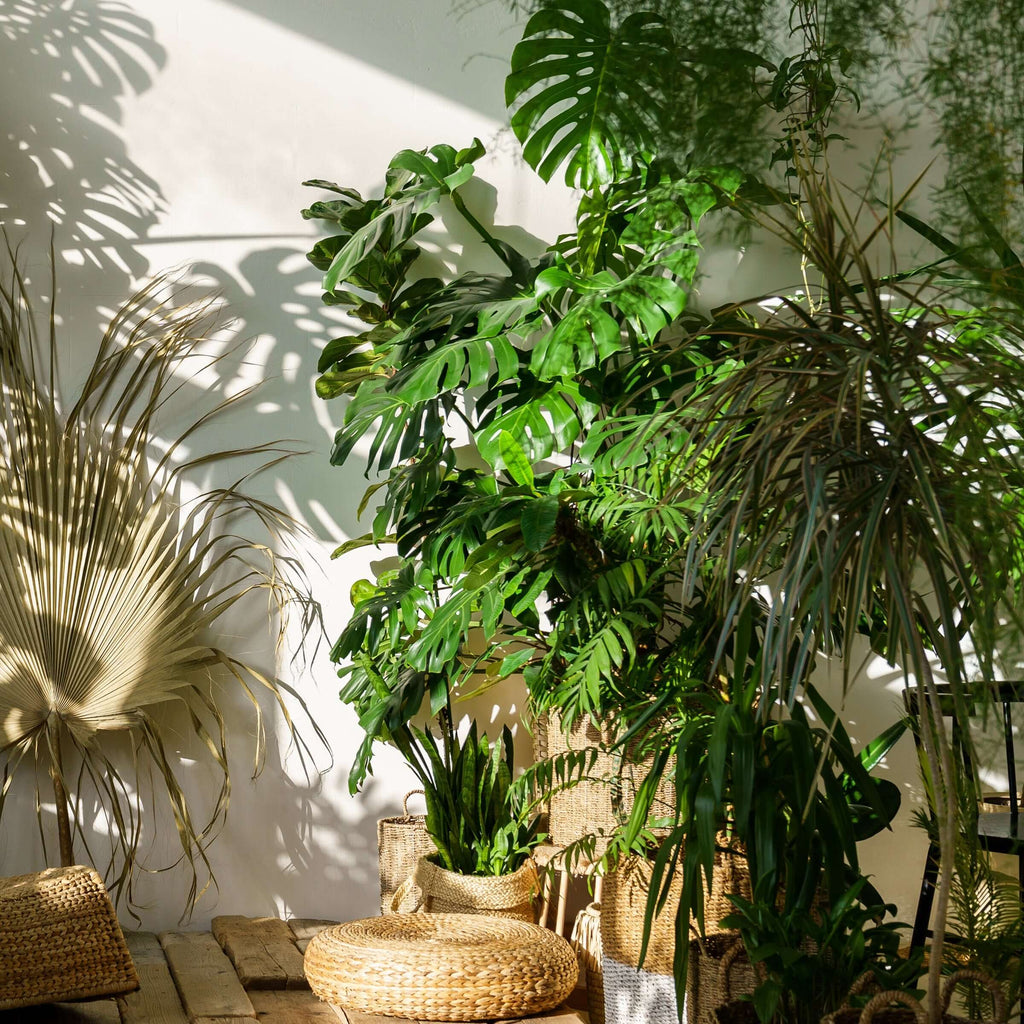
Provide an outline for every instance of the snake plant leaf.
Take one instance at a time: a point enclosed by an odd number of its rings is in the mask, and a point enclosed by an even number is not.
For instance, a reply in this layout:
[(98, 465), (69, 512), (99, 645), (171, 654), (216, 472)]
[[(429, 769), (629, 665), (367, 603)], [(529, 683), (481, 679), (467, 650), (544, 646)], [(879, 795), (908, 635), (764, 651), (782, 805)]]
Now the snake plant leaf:
[[(247, 494), (241, 484), (208, 490), (184, 504), (175, 496), (190, 472), (248, 454), (273, 467), (288, 451), (277, 442), (187, 458), (185, 447), (197, 430), (246, 397), (245, 393), (199, 410), (176, 437), (157, 432), (157, 415), (188, 372), (213, 368), (220, 357), (198, 354), (196, 342), (218, 326), (210, 304), (174, 306), (165, 282), (156, 281), (116, 314), (73, 401), (64, 401), (55, 382), (61, 353), (54, 325), (42, 359), (36, 349), (27, 294), (16, 269), (12, 288), (0, 286), (0, 754), (7, 775), (23, 763), (45, 769), (70, 820), (65, 828), (58, 815), (61, 860), (66, 862), (87, 847), (86, 825), (80, 818), (95, 797), (105, 809), (111, 836), (113, 886), (131, 905), (132, 877), (139, 868), (140, 829), (151, 827), (150, 809), (141, 807), (139, 777), (150, 776), (163, 787), (181, 844), (181, 858), (191, 873), (190, 902), (209, 885), (207, 848), (225, 817), (230, 789), (220, 706), (225, 685), (234, 682), (252, 702), (256, 713), (254, 764), (257, 773), (264, 757), (263, 724), (256, 690), (269, 689), (290, 725), (284, 697), (290, 688), (222, 648), (217, 624), (240, 600), (262, 591), (270, 599), (271, 621), (298, 607), (308, 630), (316, 610), (287, 557), (275, 556), (271, 542), (288, 534), (295, 525), (284, 512)], [(193, 816), (156, 708), (183, 704), (200, 747), (207, 750), (223, 781), (207, 819)], [(128, 733), (132, 770), (108, 754), (111, 733)], [(78, 789), (92, 779), (93, 793)]]
[(632, 15), (613, 27), (607, 7), (598, 0), (555, 0), (529, 19), (521, 42), (515, 47), (505, 89), (506, 105), (521, 103), (510, 119), (513, 130), (524, 146), (524, 158), (546, 181), (564, 163), (566, 184), (586, 190), (608, 183), (627, 172), (636, 156), (655, 150), (654, 132), (664, 104), (658, 90), (659, 73), (673, 57), (672, 36), (660, 18), (646, 11)]

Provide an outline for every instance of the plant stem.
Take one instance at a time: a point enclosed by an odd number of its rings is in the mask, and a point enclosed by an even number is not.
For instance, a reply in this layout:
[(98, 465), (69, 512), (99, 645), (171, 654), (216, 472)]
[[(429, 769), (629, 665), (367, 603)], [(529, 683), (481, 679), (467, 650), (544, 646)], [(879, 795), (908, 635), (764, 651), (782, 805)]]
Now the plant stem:
[(61, 866), (66, 867), (74, 864), (73, 846), (68, 807), (68, 796), (63, 779), (63, 769), (59, 725), (54, 724), (57, 720), (52, 716), (48, 728), (48, 741), (50, 749), (50, 772), (55, 799)]
[(957, 805), (952, 758), (943, 726), (943, 711), (931, 668), (927, 661), (919, 636), (913, 635), (921, 681), (919, 685), (924, 706), (919, 708), (922, 725), (922, 739), (928, 761), (931, 768), (939, 846), (940, 870), (937, 885), (933, 939), (929, 957), (928, 980), (928, 1024), (940, 1024), (942, 1016), (941, 997), (942, 977), (941, 973), (946, 924), (955, 857), (957, 822)]
[(511, 272), (515, 273), (515, 269), (509, 261), (505, 253), (497, 241), (483, 226), (469, 210), (462, 198), (456, 190), (450, 193), (452, 202), (458, 211), (485, 243), (498, 257), (501, 261)]

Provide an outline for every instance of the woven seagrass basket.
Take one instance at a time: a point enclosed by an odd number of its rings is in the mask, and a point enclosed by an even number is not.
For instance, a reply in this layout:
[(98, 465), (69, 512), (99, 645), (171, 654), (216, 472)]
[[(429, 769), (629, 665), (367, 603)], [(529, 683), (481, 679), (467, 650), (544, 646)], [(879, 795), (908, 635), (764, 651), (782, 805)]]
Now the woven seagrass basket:
[(717, 1008), (735, 999), (752, 993), (758, 984), (755, 972), (745, 952), (741, 937), (735, 932), (719, 932), (702, 939), (693, 939), (690, 944), (686, 990), (687, 1024), (715, 1024)]
[[(878, 993), (861, 1009), (846, 1007), (824, 1017), (822, 1024), (889, 1024), (926, 1024), (927, 1012), (918, 1000), (901, 992), (888, 991)], [(972, 969), (964, 969), (952, 972), (945, 981), (941, 995), (942, 1019), (943, 1024), (982, 1024), (948, 1012), (956, 985), (966, 981), (978, 982), (991, 993), (993, 1004), (993, 1015), (991, 1019), (995, 1024), (1006, 1024), (1008, 1013), (1007, 1000), (1001, 986), (987, 974)], [(859, 981), (851, 992), (851, 996), (859, 988)]]
[(138, 978), (105, 886), (96, 871), (86, 866), (74, 866), (0, 879), (0, 1010), (45, 1003), (102, 997), (134, 991), (139, 987)]
[(561, 1004), (574, 987), (577, 976), (576, 955), (566, 940), (546, 929), (521, 921), (465, 915), (435, 914), (394, 914), (327, 928), (311, 940), (304, 957), (305, 975), (314, 993), (324, 1001), (366, 1013), (433, 1021), (468, 1021), (518, 1018), (544, 1012)]
[[(554, 846), (564, 847), (587, 835), (597, 835), (596, 853), (600, 855), (607, 847), (607, 839), (629, 815), (636, 792), (653, 764), (653, 754), (639, 759), (632, 757), (630, 751), (615, 750), (612, 723), (606, 722), (599, 728), (586, 717), (578, 719), (568, 732), (563, 731), (561, 718), (557, 710), (551, 710), (538, 718), (535, 736), (543, 736), (545, 741), (535, 744), (535, 757), (539, 760), (572, 751), (597, 750), (595, 760), (586, 778), (569, 788), (551, 793), (549, 804), (549, 840)], [(652, 810), (652, 818), (671, 816), (675, 809), (674, 785), (666, 773), (656, 792)]]
[(570, 943), (576, 951), (581, 973), (585, 979), (587, 1006), (591, 1024), (605, 1024), (604, 984), (603, 979), (603, 951), (600, 932), (601, 906), (600, 902), (592, 902), (577, 914), (570, 939)]
[(396, 892), (392, 901), (393, 912), (400, 906), (406, 906), (415, 889), (419, 889), (419, 896), (412, 908), (434, 914), (469, 914), (509, 918), (533, 923), (535, 917), (534, 904), (539, 888), (537, 869), (532, 859), (528, 859), (518, 870), (510, 874), (497, 876), (471, 876), (448, 871), (424, 856), (418, 860), (413, 872)]
[(379, 819), (377, 826), (381, 907), (381, 913), (409, 910), (410, 906), (400, 905), (391, 910), (395, 893), (414, 870), (420, 857), (436, 854), (436, 846), (426, 831), (424, 815), (411, 815), (408, 809), (409, 798), (423, 790), (412, 790), (403, 800), (403, 816)]
[[(648, 895), (652, 876), (652, 863), (636, 856), (620, 862), (616, 870), (605, 877), (603, 885), (601, 923), (604, 1004), (606, 1024), (667, 1024), (676, 1019), (676, 991), (673, 975), (675, 944), (675, 920), (682, 889), (682, 875), (678, 872), (674, 875), (668, 897), (661, 912), (652, 923), (648, 947), (642, 965), (640, 959)], [(749, 873), (745, 853), (727, 844), (727, 837), (722, 834), (716, 850), (711, 892), (705, 895), (705, 921), (710, 933), (718, 932), (717, 921), (733, 909), (726, 896), (735, 892), (750, 898)]]

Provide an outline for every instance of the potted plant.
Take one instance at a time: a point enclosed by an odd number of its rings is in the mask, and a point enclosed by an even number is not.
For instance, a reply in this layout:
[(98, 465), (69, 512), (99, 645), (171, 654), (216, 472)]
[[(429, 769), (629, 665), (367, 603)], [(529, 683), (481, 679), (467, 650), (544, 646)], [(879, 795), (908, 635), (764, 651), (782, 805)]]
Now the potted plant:
[[(413, 713), (433, 674), (470, 673), (489, 660), (498, 676), (530, 665), (553, 666), (572, 643), (549, 646), (539, 613), (562, 599), (558, 547), (606, 471), (639, 467), (662, 475), (650, 515), (672, 540), (672, 605), (685, 628), (690, 610), (706, 599), (711, 655), (698, 674), (708, 696), (737, 663), (756, 696), (680, 726), (669, 745), (678, 755), (704, 730), (705, 786), (678, 802), (676, 826), (660, 857), (663, 880), (682, 855), (691, 867), (678, 927), (686, 933), (727, 800), (749, 793), (753, 749), (731, 719), (753, 712), (759, 729), (792, 720), (816, 663), (834, 657), (849, 681), (858, 636), (931, 692), (934, 661), (961, 692), (969, 675), (991, 678), (1000, 619), (1015, 621), (1022, 534), (1011, 491), (1019, 478), (1020, 334), (1012, 318), (979, 305), (964, 310), (941, 291), (931, 267), (901, 264), (887, 243), (885, 273), (875, 270), (873, 254), (905, 212), (900, 195), (876, 208), (874, 179), (858, 193), (844, 190), (828, 163), (837, 113), (852, 96), (870, 46), (851, 48), (833, 33), (851, 6), (796, 2), (789, 55), (677, 41), (667, 21), (642, 10), (617, 21), (599, 0), (553, 0), (529, 21), (506, 91), (527, 161), (548, 179), (561, 165), (582, 194), (576, 232), (532, 261), (481, 226), (460, 195), (478, 148), (398, 154), (382, 197), (368, 201), (349, 191), (308, 213), (335, 219), (342, 231), (311, 254), (325, 270), (326, 299), (350, 307), (373, 326), (362, 337), (333, 341), (323, 353), (321, 393), (355, 391), (334, 453), (339, 460), (371, 429), (371, 466), (387, 473), (370, 541), (393, 537), (405, 562), (384, 596), (357, 609), (338, 655), (410, 629), (391, 689), (409, 688), (395, 715)], [(678, 633), (660, 628), (649, 565), (636, 549), (595, 585), (608, 619), (581, 614), (584, 629), (600, 626), (574, 654), (574, 695), (582, 708), (610, 704), (626, 679), (655, 681), (636, 730), (676, 697), (672, 674), (637, 673), (654, 639), (671, 651)], [(678, 165), (653, 158), (671, 99), (669, 66), (705, 84), (743, 82), (743, 100), (768, 127), (770, 165), (757, 174), (702, 165), (693, 147)], [(771, 230), (796, 254), (797, 287), (730, 303), (703, 317), (683, 311), (699, 248), (695, 229), (709, 209), (734, 210), (748, 231)], [(417, 256), (413, 238), (440, 201), (450, 201), (502, 263), (500, 272), (409, 284), (406, 273)], [(445, 428), (452, 418), (466, 423), (486, 470), (461, 466)], [(952, 778), (948, 748), (933, 716), (925, 743), (935, 779)], [(955, 809), (940, 783), (944, 852), (956, 833)], [(645, 784), (630, 833), (635, 839), (666, 752)], [(479, 661), (465, 661), (469, 632), (481, 629), (488, 649)], [(825, 860), (834, 901), (842, 897), (842, 858)], [(848, 849), (850, 837), (833, 823), (820, 837), (830, 850)], [(810, 772), (803, 796), (813, 804), (824, 776)], [(764, 624), (748, 666), (756, 609)], [(542, 689), (559, 684), (543, 668), (537, 678)], [(967, 640), (980, 662), (976, 673), (963, 648)], [(938, 938), (930, 988), (938, 991)], [(665, 460), (649, 458), (650, 445), (664, 445)], [(508, 625), (522, 648), (504, 647)], [(708, 125), (698, 107), (692, 136)], [(600, 518), (614, 520), (614, 496)]]
[[(350, 189), (317, 180), (336, 197), (312, 205), (304, 215), (331, 222), (334, 232), (308, 255), (325, 274), (325, 300), (346, 309), (370, 329), (329, 342), (321, 356), (317, 392), (326, 398), (352, 395), (331, 458), (343, 462), (368, 430), (372, 432), (369, 467), (387, 475), (369, 489), (363, 505), (380, 501), (370, 533), (338, 548), (338, 555), (364, 544), (395, 543), (400, 565), (377, 582), (356, 589), (352, 616), (332, 652), (347, 679), (346, 700), (386, 691), (389, 730), (414, 716), (428, 689), (453, 693), (523, 671), (537, 711), (559, 708), (566, 728), (584, 716), (598, 721), (610, 713), (631, 722), (644, 715), (660, 691), (651, 680), (702, 678), (703, 640), (709, 630), (698, 601), (677, 605), (679, 536), (686, 527), (686, 508), (663, 511), (665, 486), (683, 438), (658, 428), (674, 387), (703, 373), (710, 354), (695, 352), (668, 364), (650, 359), (656, 334), (682, 312), (696, 256), (691, 228), (717, 201), (706, 180), (673, 180), (668, 170), (638, 163), (630, 177), (601, 188), (580, 206), (578, 231), (530, 261), (483, 225), (460, 193), (483, 149), (478, 144), (461, 151), (440, 145), (425, 153), (400, 152), (392, 162), (383, 196), (366, 200)], [(442, 280), (414, 278), (420, 248), (416, 238), (440, 203), (450, 203), (500, 261), (501, 271)], [(570, 786), (592, 770), (597, 752), (587, 750), (552, 759), (548, 781)], [(365, 771), (380, 719), (369, 720), (352, 779), (357, 783)], [(646, 452), (624, 454), (623, 431), (646, 439)], [(471, 458), (455, 448), (455, 431), (469, 436)], [(622, 404), (639, 386), (644, 395)]]
[[(900, 265), (891, 235), (906, 198), (895, 196), (874, 217), (868, 192), (843, 189), (827, 157), (844, 99), (850, 99), (857, 56), (834, 37), (843, 5), (794, 4), (795, 54), (774, 62), (766, 55), (717, 53), (718, 62), (750, 68), (750, 103), (777, 117), (772, 158), (779, 171), (750, 176), (728, 201), (754, 229), (768, 228), (798, 256), (803, 276), (798, 290), (758, 296), (720, 308), (700, 330), (661, 336), (666, 355), (724, 334), (730, 339), (731, 368), (702, 389), (684, 385), (672, 410), (694, 445), (678, 463), (676, 495), (700, 501), (697, 524), (684, 541), (689, 576), (683, 598), (712, 572), (711, 592), (722, 614), (717, 661), (746, 629), (744, 610), (768, 598), (767, 622), (760, 659), (763, 715), (778, 700), (792, 707), (819, 655), (836, 656), (849, 680), (857, 634), (925, 689), (928, 766), (938, 783), (944, 871), (940, 886), (947, 894), (957, 825), (951, 761), (932, 684), (936, 664), (965, 702), (968, 679), (991, 680), (1001, 621), (1016, 622), (1022, 533), (1012, 494), (1020, 475), (1021, 345), (1016, 317), (980, 303), (962, 309), (928, 267)], [(643, 146), (667, 96), (655, 82), (653, 98), (642, 93), (625, 52), (644, 35), (646, 66), (656, 63), (654, 40), (671, 29), (654, 14), (632, 14), (616, 25), (602, 4), (550, 3), (531, 21), (508, 91), (537, 88), (512, 119), (536, 164), (549, 174), (565, 156), (572, 172), (583, 152), (561, 143), (558, 126), (582, 124), (581, 111), (614, 112), (614, 119), (586, 121), (588, 155), (599, 154), (607, 167)], [(680, 815), (687, 860), (707, 861), (721, 785)], [(561, 75), (582, 60), (602, 84), (617, 100), (567, 85)], [(940, 904), (929, 988), (937, 994), (944, 897)], [(682, 56), (692, 65), (711, 58), (698, 46)], [(872, 254), (885, 242), (886, 271), (876, 271)], [(559, 108), (569, 93), (580, 105)], [(727, 761), (717, 758), (721, 782)]]
[[(420, 903), (427, 912), (483, 913), (532, 921), (534, 917), (533, 901), (537, 894), (537, 872), (530, 853), (542, 837), (538, 831), (539, 817), (512, 788), (513, 739), (507, 726), (493, 743), (478, 735), (475, 721), (461, 741), (447, 710), (439, 716), (441, 746), (430, 730), (404, 729), (390, 736), (422, 784), (427, 806), (425, 829), (437, 848), (437, 854), (422, 857), (408, 883), (421, 891)], [(399, 890), (392, 905), (400, 905), (403, 892)]]

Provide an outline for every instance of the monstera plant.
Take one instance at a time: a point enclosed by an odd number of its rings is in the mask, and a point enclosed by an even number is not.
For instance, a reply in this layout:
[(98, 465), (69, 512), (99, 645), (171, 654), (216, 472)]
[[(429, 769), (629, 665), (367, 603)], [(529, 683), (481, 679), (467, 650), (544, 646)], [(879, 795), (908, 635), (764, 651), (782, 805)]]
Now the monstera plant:
[[(55, 327), (40, 345), (22, 277), (15, 266), (0, 293), (0, 731), (5, 778), (0, 813), (14, 777), (25, 773), (52, 787), (60, 863), (98, 856), (89, 847), (85, 813), (97, 800), (105, 813), (115, 888), (131, 902), (141, 836), (156, 811), (143, 803), (146, 777), (162, 785), (191, 877), (190, 905), (197, 898), (211, 867), (206, 850), (227, 813), (230, 785), (222, 704), (226, 681), (252, 700), (256, 716), (256, 769), (263, 759), (263, 724), (256, 690), (267, 689), (286, 717), (288, 685), (234, 654), (217, 639), (217, 622), (249, 596), (263, 595), (282, 630), (288, 609), (299, 609), (308, 628), (317, 612), (289, 558), (275, 555), (272, 544), (289, 536), (294, 524), (281, 510), (245, 492), (244, 481), (189, 496), (186, 486), (201, 471), (247, 453), (228, 450), (193, 455), (188, 447), (210, 420), (247, 397), (244, 392), (193, 413), (172, 435), (161, 427), (160, 417), (195, 372), (213, 367), (218, 357), (198, 353), (218, 321), (211, 303), (174, 304), (167, 281), (155, 283), (119, 310), (97, 348), (76, 397), (64, 398), (58, 385), (61, 350)], [(169, 704), (183, 709), (198, 751), (206, 751), (222, 779), (211, 805), (196, 815), (180, 777), (180, 763), (161, 714)], [(288, 454), (281, 445), (269, 442), (248, 450), (265, 469)], [(112, 750), (119, 735), (128, 738), (119, 755)]]

